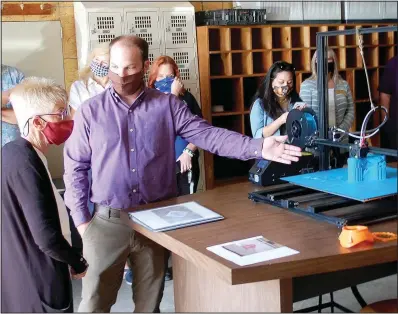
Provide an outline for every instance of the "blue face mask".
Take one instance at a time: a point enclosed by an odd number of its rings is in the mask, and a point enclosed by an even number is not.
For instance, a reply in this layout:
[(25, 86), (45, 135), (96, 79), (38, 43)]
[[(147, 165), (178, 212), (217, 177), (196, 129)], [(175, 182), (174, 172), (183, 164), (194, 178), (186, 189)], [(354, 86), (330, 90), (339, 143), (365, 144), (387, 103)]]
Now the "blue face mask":
[(174, 77), (165, 77), (164, 79), (157, 81), (156, 81), (154, 85), (156, 89), (164, 93), (171, 93), (171, 86), (174, 81)]

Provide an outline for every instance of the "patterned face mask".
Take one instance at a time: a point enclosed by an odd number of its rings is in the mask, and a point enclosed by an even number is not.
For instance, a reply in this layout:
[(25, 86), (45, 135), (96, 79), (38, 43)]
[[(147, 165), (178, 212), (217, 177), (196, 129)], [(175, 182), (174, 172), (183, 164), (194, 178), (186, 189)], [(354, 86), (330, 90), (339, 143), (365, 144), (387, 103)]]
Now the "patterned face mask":
[(273, 89), (274, 93), (279, 97), (284, 97), (288, 95), (289, 95), (292, 90), (292, 88), (291, 87), (287, 85), (282, 85), (284, 86), (274, 86)]
[(98, 77), (104, 77), (108, 75), (109, 67), (97, 62), (98, 61), (93, 60), (90, 65), (90, 68), (93, 74)]

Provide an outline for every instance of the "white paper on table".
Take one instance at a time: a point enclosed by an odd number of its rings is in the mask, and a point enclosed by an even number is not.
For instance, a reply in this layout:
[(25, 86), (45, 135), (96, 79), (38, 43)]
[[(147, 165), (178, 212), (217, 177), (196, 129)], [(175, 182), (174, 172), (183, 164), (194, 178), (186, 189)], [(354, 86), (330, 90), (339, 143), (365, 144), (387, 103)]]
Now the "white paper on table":
[(230, 242), (209, 247), (206, 249), (240, 266), (244, 266), (263, 262), (296, 254), (300, 253), (299, 252), (290, 248), (281, 245), (267, 239), (262, 236), (256, 236), (258, 237), (249, 238), (237, 241)]
[(165, 207), (161, 207), (152, 209), (130, 213), (130, 217), (135, 221), (153, 230), (159, 230), (167, 228), (176, 227), (183, 225), (187, 225), (198, 222), (205, 222), (218, 219), (222, 219), (224, 217), (204, 207), (195, 202), (186, 202), (188, 203), (183, 203)]

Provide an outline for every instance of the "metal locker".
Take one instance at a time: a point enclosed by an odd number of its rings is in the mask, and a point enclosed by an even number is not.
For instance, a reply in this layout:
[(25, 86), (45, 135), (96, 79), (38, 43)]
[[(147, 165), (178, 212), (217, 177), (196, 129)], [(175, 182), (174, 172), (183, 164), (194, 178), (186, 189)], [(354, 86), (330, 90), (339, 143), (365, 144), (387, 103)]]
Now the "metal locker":
[(152, 65), (154, 60), (160, 56), (161, 54), (159, 49), (155, 49), (153, 50), (149, 50), (148, 54), (148, 58), (150, 63), (149, 69), (147, 73), (145, 73), (144, 78), (145, 83), (147, 86), (149, 74), (150, 70), (150, 68)]
[(90, 51), (98, 45), (104, 43), (109, 42), (116, 37), (121, 35), (122, 31), (121, 22), (121, 13), (108, 13), (104, 12), (98, 13), (93, 13), (89, 12), (89, 26)]
[(177, 48), (175, 49), (166, 49), (166, 55), (172, 57), (175, 61), (179, 68), (180, 74), (182, 81), (187, 82), (197, 82), (198, 78), (196, 67), (196, 56), (195, 49), (191, 48)]
[(149, 49), (159, 49), (161, 43), (160, 34), (159, 19), (157, 11), (150, 12), (146, 12), (139, 11), (135, 12), (126, 12), (126, 34), (133, 34), (146, 40), (149, 46)]
[(368, 20), (383, 19), (385, 7), (385, 2), (367, 2), (363, 3), (359, 2), (344, 2), (344, 15), (343, 19), (348, 20)]
[(188, 91), (194, 96), (196, 100), (200, 107), (200, 98), (199, 87), (197, 83), (184, 83), (184, 88)]
[(163, 12), (163, 20), (165, 31), (165, 44), (166, 48), (177, 47), (194, 47), (194, 16), (192, 12)]

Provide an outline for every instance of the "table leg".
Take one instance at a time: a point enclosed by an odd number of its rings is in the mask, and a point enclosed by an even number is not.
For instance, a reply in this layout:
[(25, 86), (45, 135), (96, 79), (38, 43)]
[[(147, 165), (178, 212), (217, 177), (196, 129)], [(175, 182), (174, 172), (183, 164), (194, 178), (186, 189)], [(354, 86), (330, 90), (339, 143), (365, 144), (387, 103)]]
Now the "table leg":
[(207, 271), (197, 267), (192, 263), (173, 253), (172, 259), (173, 263), (174, 295), (175, 305), (176, 312), (286, 312), (290, 313), (293, 311), (292, 290), (292, 279), (274, 280), (236, 285), (232, 285), (213, 274)]

